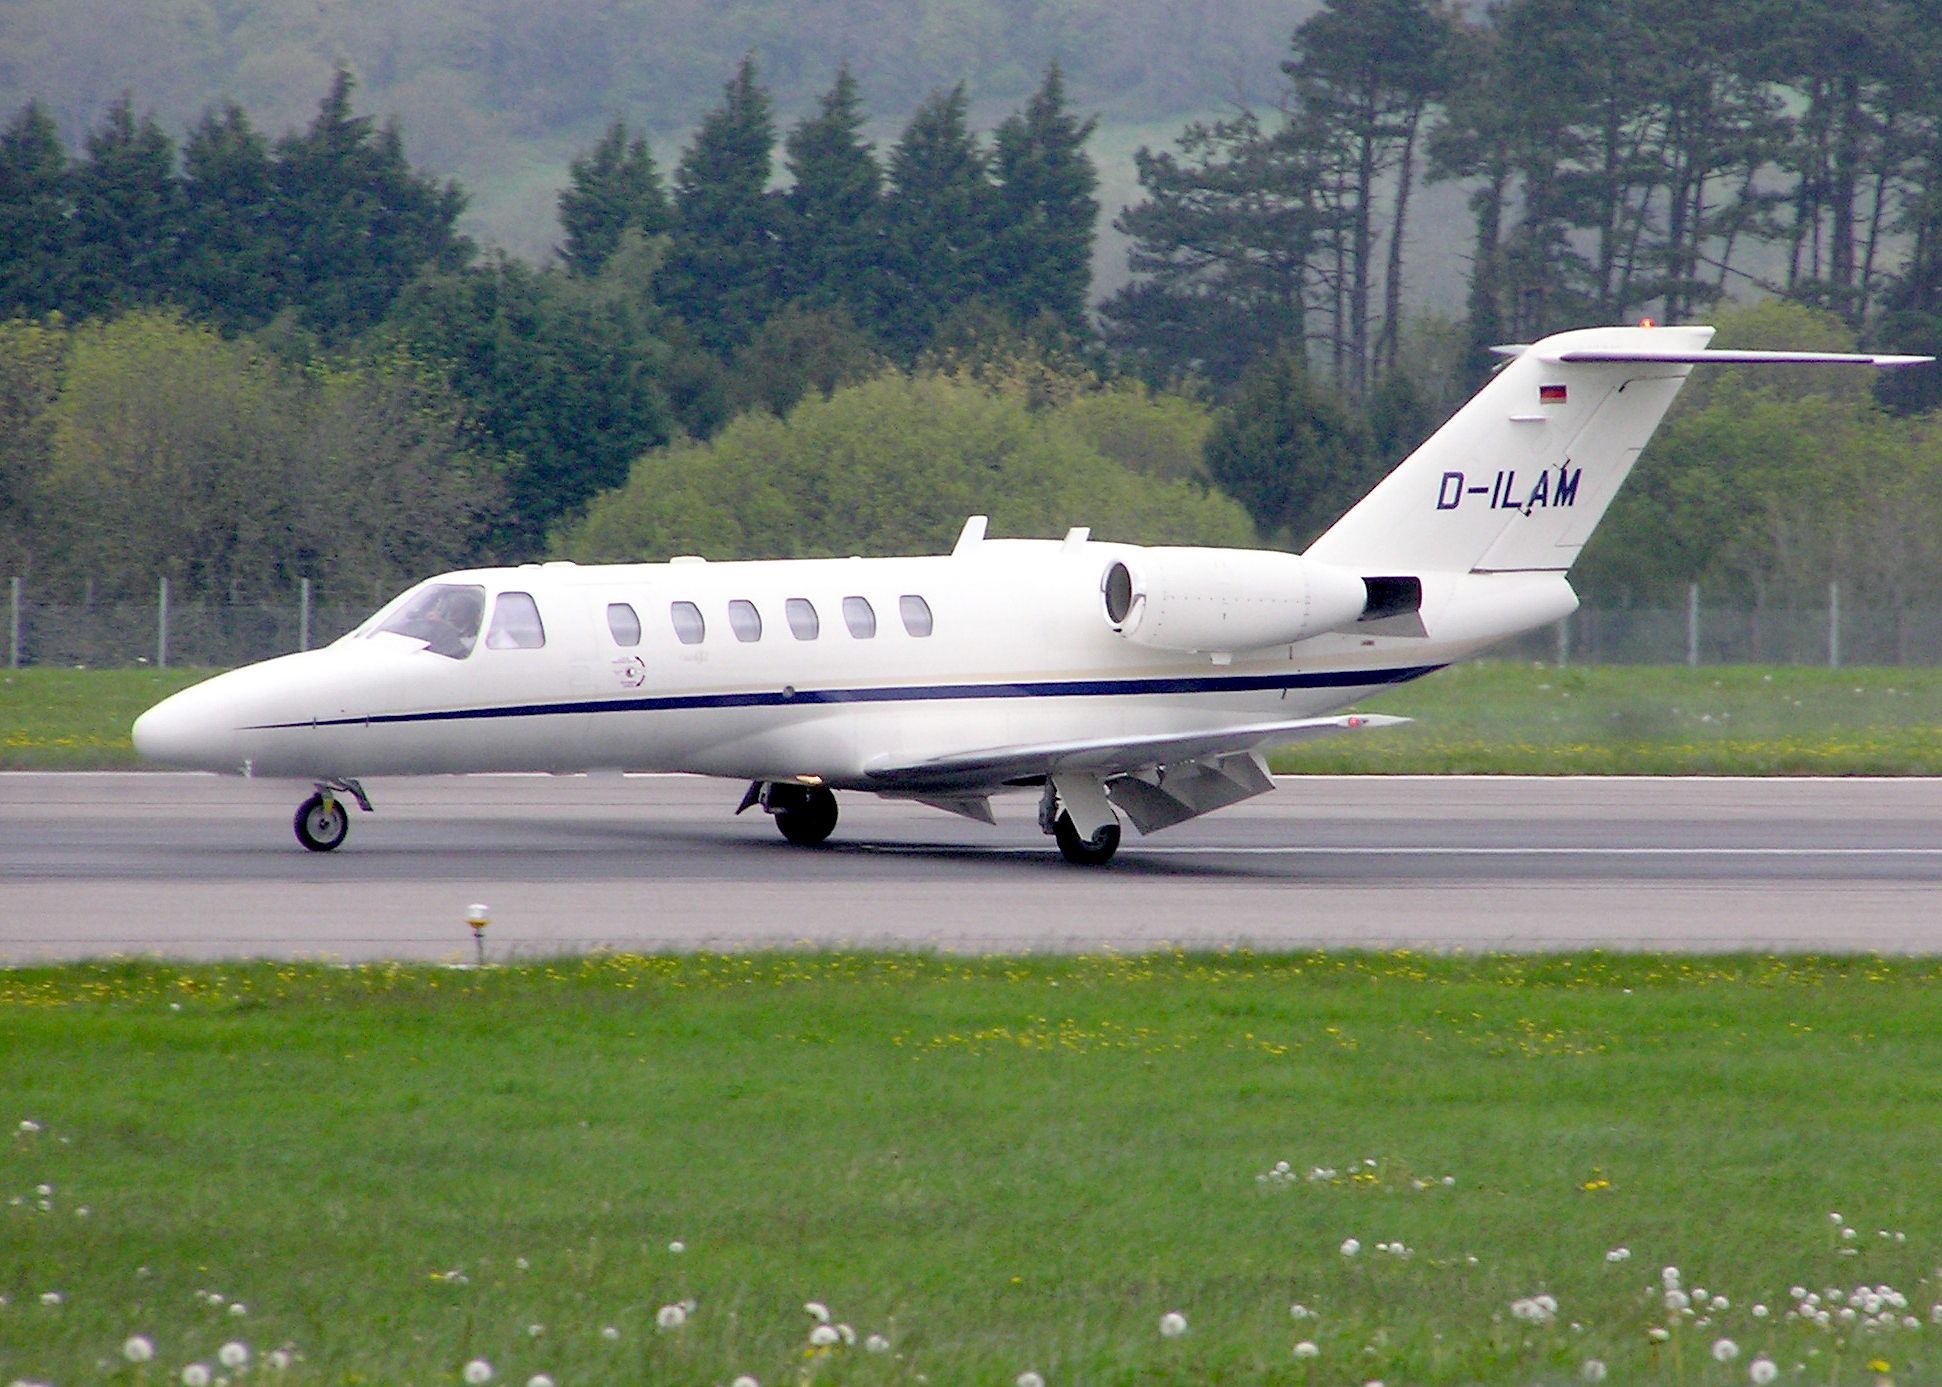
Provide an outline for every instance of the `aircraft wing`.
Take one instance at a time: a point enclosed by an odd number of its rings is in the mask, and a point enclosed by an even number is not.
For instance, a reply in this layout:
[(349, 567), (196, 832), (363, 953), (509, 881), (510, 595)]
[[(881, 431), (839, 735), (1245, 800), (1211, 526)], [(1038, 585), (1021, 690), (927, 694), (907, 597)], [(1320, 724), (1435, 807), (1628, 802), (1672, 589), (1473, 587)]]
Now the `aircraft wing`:
[(1057, 774), (1082, 774), (1103, 780), (1161, 766), (1225, 756), (1342, 733), (1407, 724), (1411, 719), (1379, 714), (1350, 714), (1328, 717), (1264, 723), (1196, 732), (1007, 746), (951, 754), (915, 762), (882, 764), (865, 768), (870, 789), (905, 794), (947, 794), (994, 790), (1010, 782)]

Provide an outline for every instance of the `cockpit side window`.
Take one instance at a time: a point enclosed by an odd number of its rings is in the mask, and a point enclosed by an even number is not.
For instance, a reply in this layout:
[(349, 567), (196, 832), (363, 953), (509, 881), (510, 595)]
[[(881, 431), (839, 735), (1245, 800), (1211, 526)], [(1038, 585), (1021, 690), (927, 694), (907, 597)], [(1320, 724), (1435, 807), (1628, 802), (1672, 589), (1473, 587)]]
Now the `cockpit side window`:
[(488, 649), (535, 649), (545, 646), (545, 634), (537, 606), (529, 593), (514, 591), (500, 593), (486, 639)]
[(476, 585), (438, 583), (425, 586), (368, 634), (389, 633), (424, 641), (429, 651), (455, 660), (467, 658), (476, 643), (485, 605), (484, 587)]

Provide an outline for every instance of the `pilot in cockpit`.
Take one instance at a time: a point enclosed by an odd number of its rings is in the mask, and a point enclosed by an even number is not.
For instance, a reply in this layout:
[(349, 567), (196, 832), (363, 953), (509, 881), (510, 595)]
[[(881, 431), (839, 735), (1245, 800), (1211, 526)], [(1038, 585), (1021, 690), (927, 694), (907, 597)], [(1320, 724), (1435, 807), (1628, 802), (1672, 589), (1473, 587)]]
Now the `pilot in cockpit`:
[(431, 652), (454, 659), (462, 659), (470, 654), (476, 642), (484, 613), (485, 599), (483, 589), (469, 585), (437, 584), (423, 590), (377, 629), (424, 641)]

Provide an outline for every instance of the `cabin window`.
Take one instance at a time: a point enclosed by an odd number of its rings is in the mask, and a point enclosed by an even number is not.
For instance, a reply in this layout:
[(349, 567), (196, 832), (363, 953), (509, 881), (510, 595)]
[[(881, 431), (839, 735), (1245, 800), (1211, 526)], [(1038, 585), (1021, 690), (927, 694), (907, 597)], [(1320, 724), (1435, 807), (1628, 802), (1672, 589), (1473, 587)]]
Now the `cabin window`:
[(762, 619), (756, 606), (751, 601), (740, 599), (730, 600), (728, 611), (730, 626), (738, 641), (749, 643), (759, 641), (762, 634)]
[(933, 631), (933, 617), (929, 605), (921, 595), (907, 594), (899, 598), (900, 615), (907, 633), (913, 637), (929, 637)]
[(851, 635), (858, 639), (871, 639), (876, 633), (876, 619), (874, 611), (867, 599), (861, 596), (848, 596), (843, 599), (842, 608), (846, 625)]
[(454, 659), (464, 659), (474, 649), (485, 608), (485, 588), (476, 585), (430, 584), (420, 590), (368, 634), (386, 632), (424, 641), (430, 652)]
[(539, 612), (533, 598), (526, 592), (508, 591), (499, 595), (485, 642), (489, 649), (535, 649), (545, 646), (545, 636)]
[(610, 603), (607, 607), (607, 620), (613, 639), (618, 646), (630, 647), (639, 646), (642, 633), (640, 621), (633, 607), (626, 603)]
[(675, 632), (680, 642), (687, 645), (698, 645), (705, 639), (705, 623), (698, 605), (688, 601), (675, 601), (670, 604), (670, 617)]
[(799, 640), (808, 641), (818, 639), (820, 626), (819, 616), (812, 602), (804, 598), (796, 597), (787, 599), (785, 606), (785, 614), (792, 633)]

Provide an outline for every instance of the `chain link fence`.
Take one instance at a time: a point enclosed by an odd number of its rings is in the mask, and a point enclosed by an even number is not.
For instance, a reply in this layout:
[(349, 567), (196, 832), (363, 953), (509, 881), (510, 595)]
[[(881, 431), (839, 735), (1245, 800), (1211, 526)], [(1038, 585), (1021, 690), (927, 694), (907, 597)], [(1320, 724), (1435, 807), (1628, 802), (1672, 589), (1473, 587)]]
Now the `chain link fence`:
[[(1586, 605), (1564, 622), (1496, 647), (1506, 657), (1562, 664), (1737, 664), (1942, 666), (1942, 607), (1844, 608), (1837, 588), (1830, 588), (1827, 603), (1811, 607), (1710, 606), (1696, 589), (1682, 607)], [(108, 602), (42, 600), (18, 579), (9, 585), (9, 666), (127, 667), (140, 664), (221, 669), (328, 643), (360, 623), (380, 602), (382, 594), (356, 601), (321, 601), (305, 587), (276, 600), (225, 601), (172, 599), (161, 584), (153, 600)]]
[(378, 605), (370, 598), (354, 602), (318, 600), (306, 586), (277, 600), (180, 600), (160, 584), (154, 597), (145, 601), (44, 601), (17, 579), (12, 581), (5, 592), (8, 622), (6, 654), (10, 666), (125, 667), (136, 665), (227, 668), (329, 643), (361, 622)]

